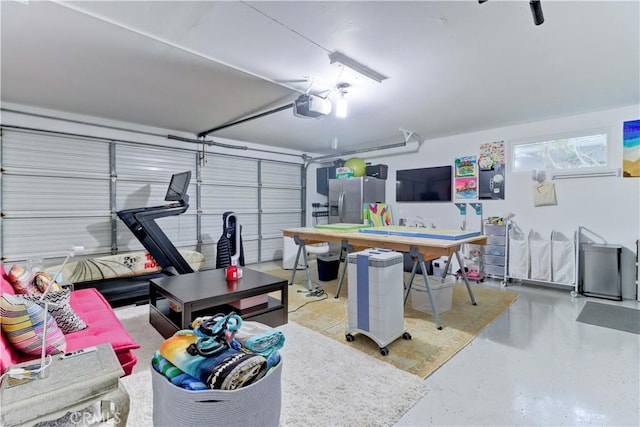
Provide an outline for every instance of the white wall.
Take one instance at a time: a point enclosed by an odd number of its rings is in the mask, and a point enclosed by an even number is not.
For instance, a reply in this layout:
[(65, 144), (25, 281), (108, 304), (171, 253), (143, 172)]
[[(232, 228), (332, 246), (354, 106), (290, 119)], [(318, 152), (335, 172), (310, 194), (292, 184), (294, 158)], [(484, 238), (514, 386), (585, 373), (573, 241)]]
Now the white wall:
[[(514, 221), (525, 230), (533, 229), (547, 235), (553, 230), (560, 231), (571, 236), (578, 226), (582, 226), (602, 237), (609, 243), (624, 245), (623, 272), (623, 281), (629, 289), (635, 280), (634, 260), (635, 242), (640, 236), (640, 178), (613, 177), (570, 179), (554, 181), (559, 205), (535, 208), (532, 199), (533, 182), (529, 173), (514, 173), (507, 159), (505, 200), (466, 200), (483, 203), (484, 218), (491, 216), (500, 216), (509, 211), (515, 213)], [(453, 164), (455, 156), (478, 155), (480, 143), (505, 140), (508, 160), (511, 155), (511, 144), (515, 141), (585, 130), (606, 128), (610, 130), (609, 149), (610, 167), (622, 167), (622, 122), (640, 118), (640, 105), (633, 106), (556, 119), (482, 131), (425, 141), (418, 153), (391, 155), (387, 152), (363, 153), (360, 157), (373, 164), (380, 163), (389, 165), (387, 185), (387, 202), (391, 203), (394, 220), (405, 217), (411, 222), (420, 215), (428, 226), (434, 224), (440, 228), (460, 228), (463, 218), (453, 203), (395, 203), (395, 170)], [(327, 201), (315, 193), (315, 171), (310, 170), (308, 175), (309, 207), (312, 200)], [(478, 229), (480, 221), (468, 206), (468, 229)], [(411, 151), (415, 147), (407, 147), (404, 151)]]

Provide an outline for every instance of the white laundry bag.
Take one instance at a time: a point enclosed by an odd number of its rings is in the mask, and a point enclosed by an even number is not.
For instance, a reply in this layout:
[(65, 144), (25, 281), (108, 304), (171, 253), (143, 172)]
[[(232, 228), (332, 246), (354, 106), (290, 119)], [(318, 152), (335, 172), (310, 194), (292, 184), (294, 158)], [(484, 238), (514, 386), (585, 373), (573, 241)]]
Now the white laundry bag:
[(551, 256), (551, 240), (543, 238), (541, 234), (538, 232), (531, 230), (529, 234), (530, 266), (530, 274), (529, 278), (536, 280), (548, 281), (552, 281)]
[(525, 279), (529, 277), (529, 248), (527, 236), (514, 226), (509, 229), (509, 244), (508, 249), (509, 253), (508, 266), (508, 277), (517, 278)]
[(551, 262), (552, 270), (552, 279), (554, 282), (575, 285), (575, 267), (576, 257), (574, 240), (569, 238), (560, 232), (553, 231), (551, 238), (551, 248), (552, 258)]

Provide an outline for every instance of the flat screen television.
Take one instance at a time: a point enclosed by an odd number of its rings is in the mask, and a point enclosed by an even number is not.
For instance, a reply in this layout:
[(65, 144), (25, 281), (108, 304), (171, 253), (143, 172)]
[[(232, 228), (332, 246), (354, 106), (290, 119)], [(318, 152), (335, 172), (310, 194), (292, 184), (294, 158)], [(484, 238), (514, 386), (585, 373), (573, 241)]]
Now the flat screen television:
[(432, 167), (396, 171), (396, 202), (448, 202), (452, 201), (452, 165)]
[(177, 174), (173, 174), (165, 197), (165, 201), (181, 201), (188, 202), (187, 190), (190, 182), (191, 175), (191, 171), (187, 171)]

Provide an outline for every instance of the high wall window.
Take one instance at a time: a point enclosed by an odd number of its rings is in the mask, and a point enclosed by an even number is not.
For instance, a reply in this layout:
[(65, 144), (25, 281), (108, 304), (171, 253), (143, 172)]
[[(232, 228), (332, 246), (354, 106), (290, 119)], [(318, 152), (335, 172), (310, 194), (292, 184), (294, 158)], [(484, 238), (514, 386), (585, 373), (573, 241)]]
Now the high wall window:
[(516, 143), (512, 146), (513, 156), (513, 171), (545, 170), (550, 171), (573, 170), (584, 168), (602, 168), (607, 166), (608, 152), (607, 148), (608, 136), (606, 131), (592, 132), (586, 135), (552, 138), (539, 141), (531, 141)]

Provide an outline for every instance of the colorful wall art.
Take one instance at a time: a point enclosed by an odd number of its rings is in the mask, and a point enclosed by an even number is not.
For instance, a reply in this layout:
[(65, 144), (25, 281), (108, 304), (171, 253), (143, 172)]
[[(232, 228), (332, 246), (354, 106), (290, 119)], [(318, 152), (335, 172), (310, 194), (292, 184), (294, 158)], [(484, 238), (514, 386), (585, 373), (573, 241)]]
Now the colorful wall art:
[(484, 143), (480, 144), (480, 153), (478, 161), (478, 193), (479, 199), (493, 199), (495, 200), (504, 199), (505, 189), (505, 145), (503, 141)]
[(623, 123), (623, 177), (640, 177), (640, 120), (636, 120), (632, 121), (628, 121)]
[(476, 172), (477, 158), (478, 157), (474, 156), (455, 157), (455, 177), (476, 177)]
[(461, 178), (455, 178), (455, 200), (466, 199), (476, 199), (478, 194), (477, 191), (477, 177), (465, 177)]
[(487, 170), (496, 164), (505, 165), (505, 147), (503, 141), (497, 141), (499, 142), (482, 143), (480, 146), (480, 154), (478, 164), (481, 170), (483, 169)]
[(368, 203), (364, 205), (364, 210), (363, 215), (368, 224), (376, 227), (393, 225), (393, 221), (391, 211), (391, 207), (385, 203)]

